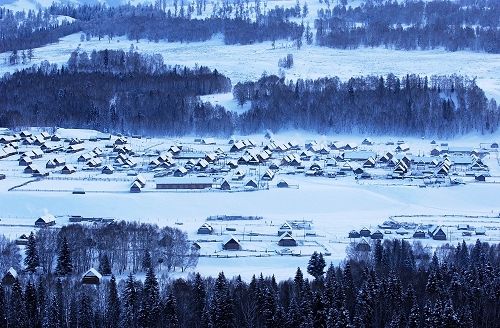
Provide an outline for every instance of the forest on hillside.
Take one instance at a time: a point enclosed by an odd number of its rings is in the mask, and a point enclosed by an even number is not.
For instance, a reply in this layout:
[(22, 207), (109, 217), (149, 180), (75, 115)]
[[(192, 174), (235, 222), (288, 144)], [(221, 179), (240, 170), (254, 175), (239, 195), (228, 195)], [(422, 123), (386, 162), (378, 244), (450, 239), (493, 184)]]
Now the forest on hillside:
[(275, 76), (264, 76), (256, 81), (235, 84), (232, 92), (239, 105), (251, 102), (250, 110), (237, 114), (223, 107), (202, 102), (198, 96), (231, 91), (231, 81), (220, 73), (202, 66), (191, 68), (165, 65), (161, 55), (145, 55), (137, 53), (131, 48), (129, 52), (106, 50), (92, 52), (74, 51), (65, 66), (51, 65), (47, 62), (4, 76), (0, 81), (0, 93), (6, 96), (0, 98), (0, 126), (15, 128), (33, 126), (46, 126), (72, 128), (87, 128), (116, 133), (173, 136), (190, 134), (220, 136), (229, 136), (234, 133), (259, 133), (269, 130), (276, 132), (291, 129), (299, 129), (319, 133), (357, 133), (377, 135), (386, 134), (410, 136), (429, 136), (450, 137), (472, 132), (487, 134), (496, 132), (500, 125), (500, 109), (494, 99), (488, 100), (473, 79), (460, 76), (426, 76), (410, 75), (400, 78), (393, 75), (357, 77), (344, 82), (336, 77), (293, 81)]
[[(20, 274), (0, 285), (0, 326), (9, 328), (46, 327), (132, 327), (165, 327), (169, 328), (186, 327), (206, 328), (211, 327), (284, 327), (323, 328), (376, 327), (407, 328), (464, 327), (496, 327), (500, 319), (500, 245), (478, 242), (468, 245), (464, 242), (453, 245), (446, 244), (437, 248), (433, 255), (418, 242), (413, 244), (399, 239), (372, 242), (371, 251), (359, 251), (351, 244), (348, 249), (348, 258), (338, 266), (328, 265), (322, 254), (312, 253), (306, 272), (296, 269), (294, 278), (278, 281), (273, 277), (264, 277), (257, 272), (250, 281), (244, 281), (239, 277), (226, 277), (222, 272), (216, 277), (203, 277), (199, 274), (190, 274), (187, 278), (169, 279), (163, 258), (168, 257), (169, 243), (176, 234), (170, 227), (159, 230), (156, 226), (119, 223), (121, 227), (112, 222), (112, 228), (83, 228), (75, 225), (60, 229), (42, 229), (35, 235), (30, 235), (25, 251), (24, 266), (20, 262), (20, 250), (14, 242), (0, 238), (1, 262), (13, 266)], [(106, 275), (98, 285), (82, 284), (81, 271), (93, 265)], [(140, 264), (121, 271), (121, 257), (111, 254), (129, 250)], [(57, 246), (57, 256), (52, 252), (53, 271), (46, 271), (46, 245), (52, 240)], [(93, 261), (84, 263), (88, 251), (95, 255)], [(105, 233), (109, 230), (124, 232), (111, 237)]]
[(349, 49), (361, 47), (376, 47), (381, 46), (403, 50), (420, 50), (433, 49), (442, 47), (449, 51), (465, 50), (482, 51), (493, 53), (500, 53), (500, 32), (499, 28), (500, 6), (498, 1), (485, 0), (472, 3), (453, 1), (418, 1), (384, 2), (380, 1), (372, 2), (368, 1), (363, 5), (353, 8), (339, 5), (332, 8), (320, 9), (315, 24), (317, 29), (316, 36), (316, 41), (318, 45), (336, 48)]
[[(82, 40), (94, 37), (112, 39), (117, 36), (125, 36), (130, 40), (146, 39), (150, 41), (185, 42), (205, 41), (222, 34), (225, 44), (247, 44), (284, 39), (293, 41), (297, 48), (301, 47), (304, 41), (308, 44), (347, 49), (362, 47), (382, 47), (409, 50), (424, 50), (444, 47), (448, 51), (466, 50), (494, 53), (500, 53), (500, 32), (499, 28), (500, 6), (498, 1), (487, 0), (471, 1), (409, 1), (399, 2), (367, 1), (358, 7), (351, 7), (343, 0), (334, 7), (329, 0), (324, 1), (325, 7), (318, 11), (318, 17), (315, 21), (316, 34), (314, 39), (313, 27), (303, 21), (310, 13), (306, 2), (287, 8), (277, 6), (267, 9), (267, 2), (258, 0), (251, 2), (242, 0), (215, 2), (210, 13), (207, 9), (206, 0), (197, 0), (193, 2), (174, 1), (174, 8), (167, 7), (165, 1), (158, 1), (150, 5), (139, 4), (135, 6), (129, 4), (114, 7), (101, 4), (89, 5), (54, 4), (45, 10), (22, 12), (14, 12), (0, 7), (0, 52), (28, 50), (58, 41), (62, 37), (81, 31)], [(55, 18), (60, 15), (68, 17), (72, 20), (60, 24)]]

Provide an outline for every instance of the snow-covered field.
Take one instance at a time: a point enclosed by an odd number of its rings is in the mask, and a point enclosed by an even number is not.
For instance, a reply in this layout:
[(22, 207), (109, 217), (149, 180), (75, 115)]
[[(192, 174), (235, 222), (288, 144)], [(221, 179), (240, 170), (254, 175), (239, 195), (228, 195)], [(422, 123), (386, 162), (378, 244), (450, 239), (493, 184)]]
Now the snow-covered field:
[[(325, 177), (307, 177), (303, 174), (288, 175), (286, 168), (282, 168), (267, 189), (249, 192), (199, 191), (161, 191), (155, 189), (153, 172), (144, 171), (147, 183), (142, 193), (129, 193), (128, 189), (134, 178), (123, 171), (107, 176), (96, 170), (83, 170), (84, 163), (77, 163), (77, 157), (97, 146), (104, 150), (103, 165), (114, 162), (106, 145), (113, 142), (105, 140), (96, 142), (85, 141), (85, 151), (75, 154), (47, 154), (33, 161), (41, 168), (53, 156), (62, 156), (77, 168), (77, 172), (69, 176), (60, 174), (57, 169), (52, 169), (49, 178), (27, 184), (12, 191), (7, 189), (32, 179), (17, 163), (18, 156), (0, 160), (0, 172), (8, 176), (0, 182), (1, 233), (13, 238), (30, 231), (36, 218), (46, 213), (55, 214), (58, 225), (67, 224), (69, 215), (110, 218), (153, 223), (162, 226), (175, 226), (187, 232), (190, 239), (199, 242), (201, 257), (197, 270), (206, 274), (214, 274), (223, 269), (228, 275), (241, 274), (246, 278), (260, 271), (283, 278), (292, 275), (297, 266), (305, 268), (309, 255), (315, 250), (330, 254), (326, 260), (336, 262), (343, 260), (349, 241), (347, 235), (350, 230), (359, 230), (365, 226), (374, 231), (378, 225), (393, 216), (415, 215), (402, 220), (418, 224), (439, 224), (445, 226), (452, 244), (464, 239), (473, 243), (478, 236), (464, 237), (456, 229), (457, 224), (466, 223), (476, 227), (487, 227), (487, 234), (480, 239), (495, 242), (500, 242), (500, 202), (498, 197), (500, 184), (492, 182), (500, 175), (497, 153), (492, 152), (483, 159), (492, 177), (484, 184), (463, 177), (466, 184), (456, 186), (420, 188), (400, 181), (374, 180), (360, 182), (351, 176), (332, 179)], [(175, 143), (195, 151), (210, 152), (219, 147), (228, 152), (229, 146), (227, 140), (216, 140), (216, 145), (201, 145), (193, 141), (193, 136), (175, 139), (129, 139), (131, 147), (139, 153), (162, 152)], [(302, 256), (280, 255), (284, 248), (277, 245), (277, 229), (287, 220), (311, 220), (311, 229), (293, 232), (300, 244), (291, 251)], [(307, 139), (314, 139), (321, 143), (333, 141), (361, 143), (362, 136), (320, 136), (297, 132), (273, 136), (278, 143), (293, 140), (302, 146)], [(197, 235), (197, 230), (209, 216), (216, 215), (262, 216), (262, 220), (246, 221), (210, 221), (216, 233), (209, 236)], [(499, 136), (483, 137), (469, 137), (448, 141), (451, 146), (468, 146), (478, 148), (497, 140)], [(429, 140), (405, 139), (414, 155), (428, 153), (432, 147)], [(236, 252), (222, 251), (222, 243), (231, 233), (241, 241), (243, 250)], [(396, 147), (385, 145), (390, 137), (378, 137), (373, 140), (375, 144), (367, 147), (379, 154)], [(63, 137), (89, 138), (97, 132), (59, 129), (58, 133)], [(276, 182), (282, 179), (299, 188), (275, 188)], [(444, 243), (427, 238), (421, 242), (431, 247)], [(266, 143), (264, 136), (250, 136), (259, 146)], [(137, 156), (139, 172), (149, 161)], [(83, 195), (71, 194), (74, 188), (83, 188), (87, 192)], [(20, 152), (33, 147), (21, 145)], [(251, 167), (239, 166), (251, 174)], [(394, 233), (385, 237), (394, 239)]]

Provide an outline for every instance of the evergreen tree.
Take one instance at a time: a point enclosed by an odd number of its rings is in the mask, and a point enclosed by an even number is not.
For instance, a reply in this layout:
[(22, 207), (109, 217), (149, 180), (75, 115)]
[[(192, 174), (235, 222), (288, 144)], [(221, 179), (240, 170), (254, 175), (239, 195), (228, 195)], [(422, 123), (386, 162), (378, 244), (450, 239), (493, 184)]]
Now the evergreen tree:
[(72, 261), (69, 246), (66, 237), (63, 237), (63, 238), (59, 251), (57, 260), (56, 273), (58, 275), (63, 276), (72, 273), (73, 269)]
[(192, 292), (193, 296), (193, 318), (195, 323), (201, 322), (202, 317), (205, 306), (206, 292), (204, 283), (202, 278), (200, 274), (196, 273), (193, 284), (193, 288)]
[(40, 264), (37, 247), (36, 240), (33, 232), (31, 232), (28, 238), (28, 242), (26, 246), (25, 253), (24, 265), (25, 265), (27, 271), (34, 273), (36, 269)]
[(214, 296), (212, 308), (212, 319), (214, 327), (223, 328), (229, 328), (234, 326), (235, 320), (234, 316), (232, 300), (230, 296), (226, 278), (222, 272), (221, 272), (216, 280), (215, 285)]
[(35, 327), (40, 327), (40, 317), (38, 312), (38, 308), (37, 291), (35, 286), (30, 280), (26, 286), (25, 291), (25, 295), (26, 311), (27, 319), (30, 324), (30, 326)]
[(147, 272), (149, 269), (153, 267), (152, 262), (150, 251), (146, 250), (143, 258), (142, 265), (143, 270)]
[(138, 311), (137, 308), (138, 296), (134, 276), (130, 273), (126, 282), (125, 289), (123, 293), (123, 298), (122, 302), (124, 305), (124, 310), (122, 322), (123, 327), (130, 328), (134, 328), (138, 327), (137, 322)]
[(46, 309), (45, 314), (43, 326), (45, 328), (57, 328), (62, 327), (62, 324), (60, 320), (61, 314), (59, 311), (58, 303), (57, 298), (56, 296), (53, 296), (49, 303), (49, 305)]
[(103, 254), (99, 259), (99, 272), (104, 275), (111, 275), (112, 273), (112, 269), (111, 267), (109, 258), (107, 254)]
[(7, 327), (7, 320), (6, 311), (7, 307), (5, 295), (5, 292), (1, 280), (0, 283), (0, 327)]
[(85, 328), (92, 328), (93, 326), (94, 312), (93, 314), (92, 300), (90, 296), (86, 293), (84, 291), (81, 296), (80, 306), (78, 316), (78, 327)]
[(177, 303), (175, 297), (170, 293), (167, 298), (165, 304), (164, 316), (165, 322), (166, 323), (165, 327), (170, 328), (176, 328), (180, 327), (179, 324), (178, 316), (177, 311)]
[(149, 267), (145, 279), (142, 297), (142, 301), (140, 313), (140, 323), (142, 327), (155, 327), (157, 323), (157, 320), (160, 314), (161, 307), (159, 285), (152, 267)]
[(11, 288), (10, 303), (8, 321), (8, 327), (24, 328), (28, 328), (28, 323), (26, 320), (25, 302), (22, 287), (18, 279), (16, 279)]
[(107, 294), (106, 313), (105, 317), (107, 322), (106, 326), (109, 328), (116, 328), (120, 327), (120, 301), (117, 288), (116, 281), (114, 274), (109, 281)]

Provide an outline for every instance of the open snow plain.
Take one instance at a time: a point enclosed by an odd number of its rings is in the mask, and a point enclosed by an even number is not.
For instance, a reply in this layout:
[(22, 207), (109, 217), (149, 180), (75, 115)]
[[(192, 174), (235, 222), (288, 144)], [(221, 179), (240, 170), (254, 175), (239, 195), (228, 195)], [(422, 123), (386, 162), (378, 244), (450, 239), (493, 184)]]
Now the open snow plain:
[[(327, 260), (337, 262), (345, 257), (347, 247), (352, 240), (348, 238), (348, 232), (366, 227), (373, 232), (379, 228), (386, 238), (408, 238), (411, 243), (414, 227), (435, 224), (441, 225), (447, 234), (447, 241), (436, 241), (429, 237), (420, 240), (424, 246), (433, 247), (447, 242), (456, 243), (462, 240), (473, 242), (478, 238), (492, 242), (500, 242), (500, 171), (497, 149), (489, 148), (496, 139), (473, 137), (448, 141), (450, 149), (455, 146), (478, 150), (488, 148), (481, 161), (488, 170), (485, 182), (477, 182), (467, 167), (452, 166), (449, 182), (424, 184), (421, 178), (387, 179), (387, 174), (393, 171), (377, 160), (376, 167), (364, 170), (372, 175), (372, 179), (361, 179), (351, 172), (331, 178), (328, 173), (341, 171), (345, 163), (340, 160), (332, 167), (327, 167), (328, 161), (339, 155), (340, 151), (331, 151), (327, 154), (311, 153), (312, 157), (301, 162), (305, 170), (281, 164), (285, 155), (304, 153), (306, 141), (314, 139), (322, 146), (337, 140), (337, 144), (358, 143), (358, 151), (373, 151), (379, 160), (387, 152), (393, 152), (397, 158), (405, 155), (417, 162), (422, 155), (428, 156), (435, 145), (430, 144), (431, 140), (405, 139), (409, 151), (394, 153), (397, 143), (387, 145), (389, 137), (374, 138), (373, 145), (361, 145), (363, 137), (349, 136), (313, 136), (300, 133), (289, 133), (273, 137), (277, 145), (288, 143), (300, 145), (300, 149), (273, 153), (268, 161), (259, 165), (240, 164), (236, 169), (224, 170), (231, 160), (237, 160), (246, 153), (260, 152), (270, 141), (262, 136), (251, 137), (256, 146), (233, 153), (227, 139), (206, 139), (207, 144), (192, 137), (176, 139), (127, 139), (127, 143), (135, 154), (130, 156), (136, 164), (131, 167), (117, 162), (117, 153), (110, 147), (118, 138), (113, 136), (110, 140), (88, 141), (94, 131), (60, 130), (56, 132), (63, 139), (58, 142), (46, 141), (48, 146), (66, 145), (65, 138), (77, 137), (83, 140), (84, 151), (74, 153), (59, 152), (47, 153), (32, 162), (44, 171), (46, 161), (60, 156), (77, 171), (69, 175), (60, 174), (61, 167), (47, 170), (50, 175), (37, 179), (24, 172), (25, 167), (18, 164), (19, 155), (11, 156), (0, 160), (0, 173), (7, 175), (0, 183), (1, 233), (13, 239), (34, 229), (34, 221), (43, 214), (50, 213), (56, 216), (57, 226), (67, 224), (71, 215), (95, 218), (107, 218), (155, 223), (160, 226), (175, 226), (187, 232), (191, 240), (199, 245), (201, 257), (196, 270), (206, 274), (214, 274), (223, 269), (228, 275), (242, 274), (246, 279), (255, 273), (274, 274), (282, 278), (290, 277), (297, 266), (306, 267), (310, 255), (314, 250), (328, 254)], [(163, 169), (153, 168), (150, 163), (160, 154), (165, 154), (172, 145), (182, 145), (181, 154), (193, 155), (219, 153), (219, 159), (203, 171), (196, 168), (186, 175), (185, 179), (205, 178), (211, 176), (224, 179), (231, 184), (231, 191), (218, 190), (218, 186), (203, 190), (157, 190), (155, 175), (171, 174), (174, 169), (190, 164), (180, 154), (173, 168)], [(262, 182), (259, 177), (274, 163), (280, 166), (273, 179), (264, 183), (256, 190), (250, 191), (242, 186), (244, 182), (234, 179), (239, 170), (246, 174), (244, 181), (251, 179)], [(278, 230), (285, 221), (294, 223), (293, 235), (299, 246), (289, 247), (278, 246)], [(98, 168), (89, 168), (87, 162), (79, 162), (77, 158), (97, 147), (104, 151), (99, 157), (103, 162)], [(413, 228), (408, 235), (401, 235), (377, 226), (390, 218)], [(241, 242), (242, 251), (224, 251), (221, 244), (232, 235)], [(138, 172), (147, 180), (140, 193), (130, 193), (129, 189)], [(324, 168), (323, 176), (310, 176), (308, 167), (317, 162)], [(198, 235), (197, 230), (205, 221), (212, 225), (214, 233), (210, 235)], [(472, 236), (465, 236), (456, 228), (460, 224), (470, 224)], [(100, 172), (105, 165), (113, 165), (117, 171), (108, 176)], [(485, 227), (486, 235), (476, 236), (472, 228)], [(208, 216), (236, 216), (223, 220), (207, 220)], [(21, 144), (18, 149), (20, 153), (37, 148)], [(290, 188), (277, 188), (277, 183), (284, 180)], [(76, 188), (84, 188), (85, 194), (72, 194)], [(453, 179), (462, 183), (455, 185), (448, 183)], [(208, 174), (206, 169), (223, 170)], [(436, 140), (437, 146), (445, 141)]]

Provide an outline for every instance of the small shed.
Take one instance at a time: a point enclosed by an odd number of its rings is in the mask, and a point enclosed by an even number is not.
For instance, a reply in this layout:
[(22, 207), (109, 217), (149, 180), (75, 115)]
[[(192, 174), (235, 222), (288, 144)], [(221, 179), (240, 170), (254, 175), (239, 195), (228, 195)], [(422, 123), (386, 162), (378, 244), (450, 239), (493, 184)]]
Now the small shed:
[(87, 272), (83, 274), (81, 281), (82, 284), (93, 285), (99, 285), (102, 279), (102, 276), (96, 269), (92, 268), (87, 271)]
[(240, 250), (242, 249), (241, 245), (239, 241), (236, 237), (232, 236), (230, 236), (223, 244), (223, 249), (226, 250)]
[(478, 235), (486, 235), (486, 229), (483, 227), (477, 227), (475, 230), (475, 234)]
[(291, 247), (297, 246), (297, 241), (287, 232), (286, 232), (282, 234), (278, 242), (279, 247), (280, 246)]
[(231, 190), (231, 187), (228, 181), (224, 179), (221, 184), (220, 187), (221, 190)]
[(281, 180), (277, 183), (277, 187), (280, 188), (288, 188), (289, 186), (289, 185), (286, 181), (282, 180)]
[(10, 267), (4, 275), (2, 279), (2, 284), (7, 285), (11, 285), (15, 282), (18, 277), (18, 274), (16, 270), (12, 267)]
[(487, 177), (483, 174), (479, 174), (475, 176), (475, 180), (479, 182), (485, 182), (486, 178)]
[(214, 230), (212, 226), (210, 224), (206, 223), (203, 224), (203, 225), (198, 228), (197, 233), (200, 234), (212, 234)]
[(45, 227), (52, 226), (56, 224), (55, 217), (49, 213), (38, 218), (35, 222), (35, 226), (40, 227)]

